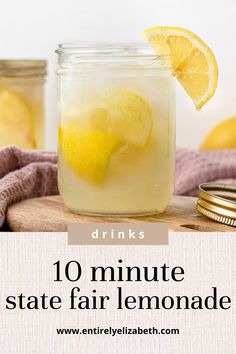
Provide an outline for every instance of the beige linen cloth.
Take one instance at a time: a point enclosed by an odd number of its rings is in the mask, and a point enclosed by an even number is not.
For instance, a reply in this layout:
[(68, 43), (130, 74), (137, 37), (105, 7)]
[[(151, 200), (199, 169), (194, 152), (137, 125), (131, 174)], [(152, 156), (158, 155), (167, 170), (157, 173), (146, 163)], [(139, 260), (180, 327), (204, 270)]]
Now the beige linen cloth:
[(10, 205), (24, 199), (42, 196), (58, 194), (57, 179), (57, 157), (56, 153), (30, 150), (21, 150), (13, 146), (10, 146), (0, 149), (0, 228), (3, 224), (5, 219), (7, 208)]

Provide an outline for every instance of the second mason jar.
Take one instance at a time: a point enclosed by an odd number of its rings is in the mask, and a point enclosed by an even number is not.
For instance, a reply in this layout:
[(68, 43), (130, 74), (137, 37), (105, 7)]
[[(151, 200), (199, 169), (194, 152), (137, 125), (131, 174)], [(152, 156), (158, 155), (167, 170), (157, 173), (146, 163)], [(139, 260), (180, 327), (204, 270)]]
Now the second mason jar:
[(0, 146), (13, 144), (20, 148), (35, 149), (33, 148), (41, 149), (45, 148), (44, 133), (44, 88), (46, 72), (47, 62), (43, 60), (0, 60)]
[(65, 204), (74, 212), (99, 215), (129, 216), (161, 213), (166, 207), (173, 193), (175, 156), (175, 91), (174, 82), (168, 62), (168, 58), (157, 58), (150, 48), (135, 45), (109, 46), (95, 46), (61, 45), (57, 51), (59, 55), (59, 63), (57, 72), (59, 77), (59, 114), (60, 120), (58, 132), (59, 148), (58, 174), (59, 190)]

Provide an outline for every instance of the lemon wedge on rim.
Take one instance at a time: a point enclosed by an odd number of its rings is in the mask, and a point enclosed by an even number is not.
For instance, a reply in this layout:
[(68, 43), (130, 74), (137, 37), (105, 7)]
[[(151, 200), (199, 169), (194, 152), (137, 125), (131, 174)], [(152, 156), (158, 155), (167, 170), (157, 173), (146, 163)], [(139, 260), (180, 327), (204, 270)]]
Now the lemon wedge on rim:
[(200, 110), (210, 99), (214, 94), (217, 86), (218, 78), (218, 66), (213, 52), (197, 35), (190, 31), (179, 27), (158, 26), (144, 31), (145, 36), (158, 55), (165, 55), (170, 56), (172, 73), (182, 85), (187, 93), (192, 99), (197, 109)]

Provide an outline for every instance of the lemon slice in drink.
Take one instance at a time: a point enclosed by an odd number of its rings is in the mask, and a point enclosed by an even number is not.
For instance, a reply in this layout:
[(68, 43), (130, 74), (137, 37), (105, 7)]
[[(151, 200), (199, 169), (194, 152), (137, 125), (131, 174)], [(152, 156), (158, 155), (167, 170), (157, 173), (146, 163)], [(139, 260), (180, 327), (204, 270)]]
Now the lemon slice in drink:
[(95, 130), (91, 130), (88, 128), (79, 126), (75, 124), (69, 124), (67, 125), (63, 125), (59, 127), (59, 146), (64, 159), (68, 165), (74, 172), (90, 182), (103, 183), (105, 178), (110, 159), (115, 149), (119, 144), (119, 140), (115, 137), (103, 131)]
[(200, 110), (210, 99), (214, 94), (217, 86), (218, 78), (218, 69), (216, 60), (213, 52), (200, 38), (191, 31), (176, 27), (168, 27), (160, 26), (145, 30), (144, 32), (145, 36), (158, 55), (169, 55), (171, 59), (171, 64), (172, 72), (192, 99), (197, 109)]
[(84, 126), (89, 125), (91, 129), (100, 130), (116, 137), (123, 142), (128, 143), (136, 147), (144, 147), (147, 143), (151, 133), (153, 121), (153, 116), (151, 108), (144, 98), (137, 94), (123, 89), (115, 92), (111, 95), (101, 99), (97, 106), (86, 110), (81, 110), (81, 112), (74, 115), (67, 115), (70, 117), (70, 121)]
[(26, 102), (18, 95), (11, 91), (7, 89), (0, 89), (0, 145), (2, 146), (10, 144), (14, 144), (21, 148), (31, 148), (35, 147), (34, 137), (33, 130), (33, 119), (31, 111)]
[(90, 182), (103, 183), (105, 179), (111, 158), (115, 155), (116, 151), (120, 157), (121, 155), (117, 149), (127, 143), (133, 147), (143, 148), (147, 143), (150, 136), (153, 121), (151, 108), (145, 100), (140, 96), (134, 93), (124, 90), (120, 90), (102, 100), (101, 107), (95, 107), (82, 113), (76, 117), (71, 118), (71, 123), (59, 126), (59, 141), (60, 149), (64, 159), (68, 165), (74, 172)]
[(143, 148), (147, 143), (149, 139), (151, 133), (153, 121), (153, 116), (151, 108), (144, 98), (137, 94), (129, 91), (123, 90), (119, 90), (110, 96), (104, 99), (103, 104), (107, 111), (107, 115), (105, 116), (106, 122), (106, 128), (109, 133), (126, 142), (134, 146)]

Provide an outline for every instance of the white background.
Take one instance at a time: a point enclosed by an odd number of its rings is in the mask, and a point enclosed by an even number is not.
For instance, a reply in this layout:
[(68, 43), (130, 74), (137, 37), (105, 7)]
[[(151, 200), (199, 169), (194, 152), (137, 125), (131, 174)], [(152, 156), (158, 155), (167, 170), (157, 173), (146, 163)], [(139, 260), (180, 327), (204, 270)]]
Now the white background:
[(45, 58), (49, 60), (49, 74), (47, 88), (47, 148), (56, 148), (56, 101), (55, 58), (54, 51), (58, 43), (74, 41), (115, 41), (142, 40), (142, 31), (146, 28), (158, 25), (174, 25), (188, 28), (194, 31), (210, 45), (215, 53), (218, 61), (220, 74), (218, 89), (215, 96), (201, 112), (196, 112), (191, 101), (183, 91), (181, 87), (177, 86), (177, 145), (197, 148), (210, 128), (219, 121), (236, 114), (236, 98), (235, 89), (236, 67), (236, 51), (235, 47), (236, 29), (235, 19), (236, 15), (236, 4), (235, 0), (149, 0), (50, 0), (34, 1), (30, 0), (10, 1), (1, 1), (0, 36), (0, 58)]

